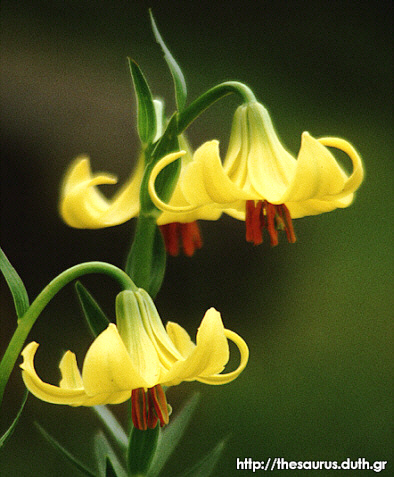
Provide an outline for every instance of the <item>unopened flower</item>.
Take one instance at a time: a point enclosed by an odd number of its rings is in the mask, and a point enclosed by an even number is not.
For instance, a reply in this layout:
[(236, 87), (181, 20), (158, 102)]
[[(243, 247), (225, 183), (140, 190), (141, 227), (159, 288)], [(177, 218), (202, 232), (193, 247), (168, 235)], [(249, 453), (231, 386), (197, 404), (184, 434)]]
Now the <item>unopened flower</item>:
[[(248, 362), (248, 348), (243, 339), (233, 332), (224, 328), (219, 312), (212, 308), (207, 311), (198, 330), (195, 345), (184, 329), (176, 323), (169, 322), (165, 329), (151, 298), (143, 289), (136, 291), (124, 291), (119, 294), (116, 301), (117, 325), (112, 324), (95, 339), (86, 354), (81, 375), (78, 369), (75, 355), (70, 350), (65, 353), (60, 363), (61, 380), (58, 387), (41, 381), (34, 368), (34, 357), (39, 345), (35, 341), (28, 344), (22, 352), (24, 360), (21, 365), (23, 379), (30, 392), (43, 401), (74, 406), (92, 406), (100, 404), (115, 404), (123, 402), (131, 397), (133, 423), (138, 429), (154, 428), (159, 420), (161, 425), (168, 423), (168, 413), (166, 399), (162, 386), (173, 386), (185, 381), (198, 381), (208, 384), (223, 384), (231, 382), (242, 372)], [(234, 342), (239, 349), (241, 358), (239, 366), (235, 371), (221, 374), (229, 359), (228, 339)]]
[[(251, 102), (239, 107), (235, 113), (228, 151), (223, 165), (220, 158), (218, 140), (205, 142), (194, 154), (193, 159), (185, 168), (178, 184), (188, 204), (176, 207), (165, 203), (157, 196), (154, 185), (156, 178), (162, 169), (183, 155), (182, 151), (168, 155), (159, 161), (153, 170), (150, 178), (149, 189), (153, 201), (157, 207), (164, 211), (175, 214), (186, 214), (207, 206), (220, 208), (223, 212), (246, 222), (246, 239), (258, 245), (263, 239), (263, 230), (267, 228), (272, 246), (278, 243), (278, 230), (284, 230), (290, 243), (296, 240), (291, 219), (322, 213), (349, 206), (353, 201), (354, 193), (362, 182), (364, 173), (361, 159), (351, 144), (342, 139), (330, 137), (315, 139), (306, 132), (302, 134), (301, 145), (297, 160), (287, 152), (279, 140), (266, 109), (259, 102)], [(352, 159), (353, 171), (349, 176), (327, 148), (333, 147), (343, 151)]]

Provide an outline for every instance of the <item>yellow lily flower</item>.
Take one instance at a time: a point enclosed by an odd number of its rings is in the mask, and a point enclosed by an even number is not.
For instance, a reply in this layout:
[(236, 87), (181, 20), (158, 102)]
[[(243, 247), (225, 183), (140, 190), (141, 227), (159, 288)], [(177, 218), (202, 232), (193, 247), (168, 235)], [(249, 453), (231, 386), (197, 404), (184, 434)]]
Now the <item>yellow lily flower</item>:
[[(187, 333), (179, 324), (168, 322), (165, 330), (151, 297), (143, 289), (134, 292), (130, 290), (121, 292), (116, 299), (117, 325), (112, 324), (95, 339), (86, 354), (81, 375), (78, 369), (75, 354), (70, 351), (65, 353), (59, 365), (61, 376), (59, 387), (41, 381), (34, 368), (34, 357), (39, 345), (35, 341), (28, 344), (23, 351), (22, 376), (26, 386), (32, 394), (45, 402), (75, 406), (92, 406), (100, 404), (115, 404), (123, 402), (131, 397), (133, 423), (138, 429), (154, 428), (159, 419), (161, 425), (168, 423), (168, 415), (166, 398), (161, 386), (173, 386), (185, 381), (199, 381), (211, 385), (226, 384), (238, 377), (247, 364), (249, 352), (246, 344), (242, 338), (235, 333), (224, 328), (219, 312), (212, 308), (207, 311), (198, 330), (195, 345)], [(240, 353), (240, 364), (236, 370), (225, 374), (221, 373), (229, 359), (228, 339), (236, 344)]]
[[(353, 201), (354, 193), (361, 184), (364, 174), (361, 158), (351, 144), (342, 139), (329, 137), (315, 139), (306, 132), (302, 134), (301, 145), (297, 160), (287, 152), (279, 140), (266, 109), (259, 102), (250, 102), (239, 107), (235, 112), (228, 151), (223, 165), (220, 158), (218, 140), (206, 142), (194, 153), (193, 160), (187, 165), (179, 182), (179, 186), (188, 204), (180, 207), (165, 203), (157, 196), (154, 185), (156, 178), (162, 169), (172, 162), (182, 157), (183, 151), (167, 155), (157, 163), (152, 172), (149, 183), (149, 191), (154, 204), (165, 212), (183, 214), (198, 210), (209, 205), (221, 208), (225, 213), (246, 222), (246, 239), (256, 244), (262, 243), (262, 232), (265, 227), (269, 231), (272, 246), (278, 243), (277, 230), (285, 230), (289, 243), (296, 240), (292, 225), (292, 219), (321, 213), (349, 206)], [(343, 151), (352, 159), (353, 171), (349, 176), (338, 163), (327, 147), (333, 147)]]
[[(65, 222), (72, 227), (94, 229), (118, 225), (138, 216), (140, 208), (139, 198), (141, 182), (144, 174), (144, 158), (141, 154), (135, 171), (129, 179), (112, 199), (107, 199), (100, 191), (98, 186), (105, 184), (114, 184), (118, 181), (113, 175), (105, 173), (92, 174), (88, 156), (78, 156), (65, 175), (62, 187), (60, 203), (60, 214)], [(222, 213), (221, 208), (206, 206), (193, 211), (182, 214), (176, 214), (165, 212), (161, 214), (157, 221), (163, 235), (167, 251), (171, 255), (178, 255), (181, 244), (186, 256), (192, 256), (194, 251), (202, 247), (202, 237), (196, 220), (217, 220)], [(188, 204), (178, 184), (173, 193), (170, 203), (175, 207), (183, 206)], [(190, 149), (184, 137), (179, 137), (181, 147), (187, 151), (182, 160), (180, 176), (182, 178), (185, 165), (193, 159)]]

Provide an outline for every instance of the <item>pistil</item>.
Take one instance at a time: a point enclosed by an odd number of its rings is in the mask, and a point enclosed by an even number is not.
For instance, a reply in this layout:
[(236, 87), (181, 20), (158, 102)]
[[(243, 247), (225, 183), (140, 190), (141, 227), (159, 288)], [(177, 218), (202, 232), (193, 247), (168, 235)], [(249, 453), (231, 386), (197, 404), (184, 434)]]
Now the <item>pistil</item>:
[(296, 239), (292, 223), (291, 216), (288, 209), (285, 204), (272, 204), (267, 201), (260, 201), (248, 200), (246, 203), (246, 240), (256, 245), (263, 243), (263, 232), (265, 228), (268, 232), (271, 246), (275, 246), (279, 244), (278, 234), (278, 230), (284, 230), (286, 234), (289, 243), (294, 243)]

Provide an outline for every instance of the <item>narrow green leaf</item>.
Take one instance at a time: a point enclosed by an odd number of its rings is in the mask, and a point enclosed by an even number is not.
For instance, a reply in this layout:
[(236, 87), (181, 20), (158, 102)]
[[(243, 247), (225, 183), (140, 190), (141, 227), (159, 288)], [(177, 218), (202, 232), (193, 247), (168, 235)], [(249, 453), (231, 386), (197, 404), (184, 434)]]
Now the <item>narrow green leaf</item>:
[(116, 474), (115, 470), (109, 458), (107, 456), (106, 462), (106, 466), (105, 477), (119, 477), (119, 474)]
[(126, 434), (121, 426), (115, 417), (109, 409), (105, 406), (99, 405), (101, 406), (95, 406), (92, 408), (96, 413), (104, 424), (115, 440), (120, 446), (124, 450), (126, 450), (128, 443), (128, 439)]
[(132, 78), (137, 99), (137, 116), (138, 132), (142, 143), (147, 144), (152, 142), (156, 134), (156, 114), (152, 95), (148, 84), (140, 68), (134, 60), (128, 58), (129, 65)]
[(3, 435), (0, 439), (0, 450), (4, 447), (6, 443), (13, 433), (18, 422), (20, 417), (21, 417), (29, 392), (26, 390), (24, 394), (23, 400), (20, 408), (16, 416), (11, 425), (8, 429)]
[(0, 247), (0, 269), (3, 274), (12, 294), (15, 306), (17, 317), (20, 318), (24, 315), (29, 306), (29, 300), (27, 292), (23, 283), (21, 279), (18, 274), (9, 261), (6, 256), (2, 249)]
[(180, 441), (188, 425), (200, 399), (200, 394), (198, 392), (189, 399), (180, 412), (173, 420), (171, 417), (171, 422), (160, 435), (156, 452), (149, 471), (149, 477), (157, 477)]
[(77, 459), (68, 451), (54, 438), (36, 422), (35, 423), (36, 426), (45, 439), (58, 451), (75, 467), (83, 474), (89, 477), (98, 477), (87, 468)]
[(186, 101), (187, 93), (187, 89), (186, 84), (183, 73), (164, 42), (158, 30), (153, 14), (151, 10), (149, 10), (153, 33), (157, 42), (161, 47), (164, 53), (164, 57), (170, 70), (174, 83), (176, 99), (177, 106), (179, 111), (183, 110)]
[(127, 455), (127, 461), (128, 471), (131, 476), (145, 475), (149, 468), (156, 450), (160, 429), (159, 424), (153, 429), (141, 430), (133, 428), (130, 435), (128, 452)]
[(196, 464), (191, 468), (183, 473), (178, 476), (180, 477), (207, 477), (211, 476), (214, 469), (225, 447), (226, 440), (222, 440), (213, 449)]
[(110, 321), (100, 307), (96, 301), (90, 293), (80, 282), (76, 282), (75, 287), (85, 318), (92, 333), (94, 337), (96, 337), (107, 328)]
[(94, 439), (94, 448), (98, 465), (99, 471), (99, 475), (103, 477), (111, 476), (122, 477), (127, 477), (127, 474), (110, 444), (108, 440), (102, 431), (99, 431), (96, 435)]

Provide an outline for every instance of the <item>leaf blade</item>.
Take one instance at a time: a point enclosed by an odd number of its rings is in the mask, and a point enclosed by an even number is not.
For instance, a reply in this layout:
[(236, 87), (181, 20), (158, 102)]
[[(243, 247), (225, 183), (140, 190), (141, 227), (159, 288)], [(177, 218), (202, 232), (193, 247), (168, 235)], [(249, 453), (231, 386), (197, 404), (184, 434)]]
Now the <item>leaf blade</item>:
[(149, 11), (153, 33), (157, 42), (161, 47), (163, 51), (165, 60), (170, 70), (174, 83), (176, 102), (179, 111), (183, 110), (186, 102), (187, 94), (187, 89), (185, 79), (180, 67), (170, 52), (163, 39), (158, 29), (151, 8)]
[(195, 465), (177, 477), (207, 477), (211, 476), (214, 469), (225, 447), (226, 441), (222, 440), (207, 454), (201, 459)]
[(107, 456), (106, 462), (105, 477), (119, 477), (114, 468), (112, 464), (110, 459)]
[(98, 477), (86, 467), (68, 451), (52, 436), (42, 427), (36, 422), (34, 423), (44, 438), (59, 452), (73, 465), (85, 475), (89, 477)]
[(13, 433), (20, 418), (22, 414), (29, 393), (27, 389), (25, 391), (21, 406), (16, 416), (10, 426), (0, 439), (0, 452), (3, 447), (4, 447), (6, 443)]
[(9, 261), (2, 249), (0, 247), (0, 269), (3, 274), (6, 281), (12, 294), (17, 316), (19, 319), (23, 316), (27, 310), (29, 306), (29, 300), (27, 292), (22, 280), (14, 268)]
[(111, 412), (106, 406), (95, 406), (91, 409), (93, 409), (100, 419), (104, 424), (113, 437), (123, 450), (126, 450), (128, 443), (127, 436), (123, 429), (115, 417)]
[(110, 322), (101, 308), (88, 290), (78, 281), (75, 285), (75, 287), (79, 301), (81, 305), (83, 313), (88, 324), (90, 330), (93, 336), (96, 337), (103, 331), (107, 328)]
[(127, 477), (127, 473), (120, 462), (116, 454), (108, 440), (102, 431), (99, 431), (96, 435), (94, 439), (94, 448), (96, 456), (97, 461), (99, 465), (99, 471), (102, 476), (105, 477), (113, 476), (118, 477)]
[(200, 399), (200, 394), (196, 393), (190, 398), (179, 413), (164, 430), (160, 435), (160, 436), (156, 451), (149, 470), (149, 477), (157, 477), (180, 441), (191, 419)]
[(156, 112), (151, 91), (142, 71), (136, 62), (130, 58), (128, 58), (129, 67), (133, 82), (135, 92), (137, 99), (137, 119), (138, 133), (142, 143), (147, 144), (152, 142), (156, 134)]

